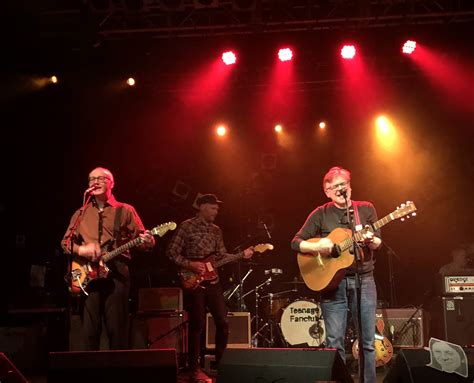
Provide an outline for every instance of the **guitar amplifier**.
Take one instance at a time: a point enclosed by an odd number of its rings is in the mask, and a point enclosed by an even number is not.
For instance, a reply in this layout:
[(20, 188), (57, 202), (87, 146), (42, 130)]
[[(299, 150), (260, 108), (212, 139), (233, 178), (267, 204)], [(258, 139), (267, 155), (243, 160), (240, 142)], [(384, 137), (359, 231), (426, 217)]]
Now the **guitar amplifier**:
[[(228, 348), (250, 348), (251, 341), (250, 312), (229, 312), (227, 316), (229, 324), (229, 331)], [(215, 331), (216, 333), (215, 323), (212, 316), (208, 312), (206, 320), (206, 348), (211, 349), (215, 348)]]
[(161, 311), (183, 311), (183, 293), (181, 288), (170, 287), (168, 288), (141, 288), (138, 292), (138, 313), (145, 313)]
[(381, 309), (377, 309), (376, 314), (376, 319), (383, 318), (385, 326), (383, 333), (392, 343), (393, 347), (416, 347), (421, 348), (428, 344), (428, 327), (427, 314), (423, 309), (414, 307), (415, 308)]
[(469, 294), (474, 295), (474, 275), (468, 275), (460, 276), (453, 275), (451, 276), (443, 276), (443, 295), (464, 295)]

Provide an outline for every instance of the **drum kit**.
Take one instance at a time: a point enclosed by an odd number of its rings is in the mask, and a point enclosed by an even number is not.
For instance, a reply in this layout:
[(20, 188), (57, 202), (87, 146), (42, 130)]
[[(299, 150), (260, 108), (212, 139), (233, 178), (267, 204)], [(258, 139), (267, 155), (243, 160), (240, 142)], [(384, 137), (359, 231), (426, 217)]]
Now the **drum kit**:
[[(248, 312), (244, 299), (253, 295), (255, 299), (254, 303), (252, 347), (325, 347), (325, 330), (324, 321), (320, 305), (316, 299), (305, 297), (303, 291), (305, 283), (297, 278), (287, 282), (280, 282), (279, 279), (283, 273), (283, 269), (275, 268), (264, 270), (265, 280), (250, 290), (242, 294), (244, 282), (252, 271), (251, 268), (238, 285), (227, 290), (224, 295), (228, 301), (236, 294), (241, 305), (238, 309)], [(275, 291), (277, 286), (284, 286), (279, 291)]]

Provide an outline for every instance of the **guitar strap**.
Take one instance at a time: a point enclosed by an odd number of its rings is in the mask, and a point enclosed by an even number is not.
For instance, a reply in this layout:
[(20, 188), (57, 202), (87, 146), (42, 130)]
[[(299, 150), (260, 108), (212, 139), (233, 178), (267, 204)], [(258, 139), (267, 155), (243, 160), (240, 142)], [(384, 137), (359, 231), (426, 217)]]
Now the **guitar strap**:
[(122, 209), (122, 206), (118, 206), (120, 207), (117, 207), (115, 215), (113, 233), (113, 238), (116, 244), (119, 237), (120, 229), (120, 225), (123, 207)]

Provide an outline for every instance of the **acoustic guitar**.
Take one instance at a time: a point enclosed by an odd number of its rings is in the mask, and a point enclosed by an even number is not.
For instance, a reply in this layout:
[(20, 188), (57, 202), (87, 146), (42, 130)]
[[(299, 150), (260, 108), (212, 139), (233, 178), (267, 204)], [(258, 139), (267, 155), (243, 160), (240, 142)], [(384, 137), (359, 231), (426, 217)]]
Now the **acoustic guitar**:
[[(111, 244), (109, 241), (101, 246), (102, 254), (97, 262), (91, 262), (84, 258), (77, 257), (72, 261), (71, 272), (65, 276), (65, 280), (70, 282), (70, 294), (77, 295), (82, 292), (88, 296), (87, 288), (90, 283), (95, 280), (105, 278), (109, 275), (110, 271), (106, 264), (108, 262), (117, 256), (134, 247), (138, 246), (143, 242), (141, 238), (138, 237), (111, 251), (106, 251)], [(157, 235), (161, 237), (170, 230), (175, 230), (177, 226), (175, 222), (168, 222), (157, 226), (150, 230), (151, 235)]]
[[(215, 255), (211, 255), (203, 260), (198, 260), (204, 263), (205, 267), (204, 273), (200, 274), (188, 269), (182, 268), (180, 272), (181, 284), (184, 289), (193, 290), (197, 288), (205, 281), (212, 281), (217, 279), (218, 275), (216, 269), (219, 267), (232, 261), (232, 259), (225, 259), (217, 260)], [(262, 253), (268, 250), (273, 250), (274, 246), (268, 243), (263, 244), (259, 244), (253, 247), (255, 252)]]
[[(327, 237), (331, 239), (334, 244), (334, 252), (337, 256), (321, 256), (320, 254), (298, 253), (297, 258), (299, 269), (305, 283), (312, 290), (317, 291), (335, 289), (343, 278), (345, 274), (345, 269), (352, 265), (354, 261), (354, 256), (351, 252), (354, 242), (363, 242), (363, 234), (369, 230), (375, 231), (394, 220), (415, 215), (416, 208), (413, 202), (407, 200), (407, 204), (402, 204), (396, 210), (377, 221), (368, 227), (356, 232), (353, 237), (351, 230), (343, 228), (335, 228)], [(313, 238), (306, 240), (310, 242), (317, 242), (321, 238)]]

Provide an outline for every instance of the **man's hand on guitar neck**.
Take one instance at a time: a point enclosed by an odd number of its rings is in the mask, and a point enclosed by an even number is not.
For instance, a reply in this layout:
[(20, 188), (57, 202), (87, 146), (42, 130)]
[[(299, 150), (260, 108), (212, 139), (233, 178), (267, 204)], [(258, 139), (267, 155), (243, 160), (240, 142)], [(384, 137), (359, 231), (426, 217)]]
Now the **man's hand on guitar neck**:
[(314, 255), (321, 255), (326, 256), (330, 255), (333, 249), (334, 244), (330, 238), (325, 237), (318, 240), (317, 242), (303, 241), (300, 244), (300, 251), (304, 253), (311, 253)]
[(252, 257), (255, 252), (254, 248), (252, 247), (250, 247), (248, 248), (243, 251), (244, 255), (243, 257), (244, 259), (248, 259)]
[(370, 230), (370, 226), (366, 225), (364, 229), (359, 232), (361, 236), (361, 241), (358, 242), (361, 243), (374, 250), (378, 248), (381, 244), (381, 239), (375, 236), (373, 232)]
[(82, 257), (86, 258), (93, 262), (97, 262), (101, 256), (101, 249), (98, 243), (90, 243), (83, 245), (79, 246), (77, 250), (77, 254)]

